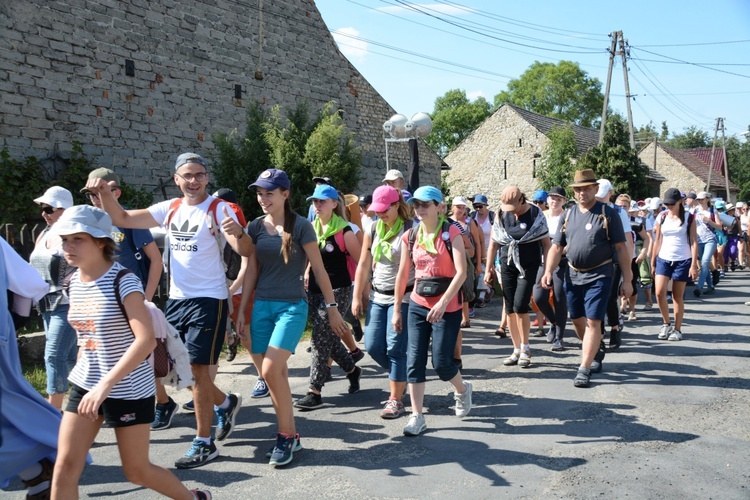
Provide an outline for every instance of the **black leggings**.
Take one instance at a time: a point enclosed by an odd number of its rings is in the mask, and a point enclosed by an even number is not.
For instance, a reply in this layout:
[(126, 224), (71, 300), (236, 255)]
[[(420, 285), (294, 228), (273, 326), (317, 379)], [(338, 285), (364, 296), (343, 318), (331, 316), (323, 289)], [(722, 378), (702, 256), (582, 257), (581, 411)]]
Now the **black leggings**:
[(524, 268), (525, 277), (521, 279), (519, 271), (514, 264), (508, 265), (502, 262), (501, 269), (501, 276), (504, 304), (506, 314), (527, 314), (531, 311), (530, 302), (532, 291), (541, 262), (537, 262)]
[(561, 263), (553, 274), (554, 308), (549, 304), (549, 298), (550, 290), (543, 288), (539, 283), (544, 273), (544, 266), (540, 267), (537, 277), (537, 282), (534, 286), (533, 291), (534, 300), (540, 311), (550, 323), (556, 325), (556, 338), (562, 340), (564, 334), (568, 316), (567, 303), (567, 297), (564, 288), (564, 281), (567, 270), (567, 263)]
[[(619, 265), (614, 265), (614, 269), (609, 298), (607, 306), (607, 323), (609, 327), (613, 327), (617, 326), (619, 329), (620, 314), (618, 302), (620, 286), (622, 275), (621, 269)], [(602, 331), (604, 331), (604, 323), (602, 323)]]

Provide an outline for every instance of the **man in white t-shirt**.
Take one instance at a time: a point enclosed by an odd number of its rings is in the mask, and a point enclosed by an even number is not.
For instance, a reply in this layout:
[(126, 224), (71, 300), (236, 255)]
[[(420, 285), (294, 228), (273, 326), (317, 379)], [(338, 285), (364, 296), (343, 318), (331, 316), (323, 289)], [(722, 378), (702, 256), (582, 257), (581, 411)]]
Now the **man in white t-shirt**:
[(250, 239), (238, 223), (235, 214), (227, 204), (208, 195), (208, 165), (202, 157), (194, 153), (184, 153), (179, 156), (175, 164), (174, 181), (184, 195), (181, 199), (163, 201), (145, 209), (125, 211), (113, 196), (109, 185), (102, 178), (90, 179), (85, 188), (100, 197), (103, 209), (111, 216), (114, 225), (129, 228), (147, 228), (166, 225), (170, 279), (169, 297), (165, 312), (167, 319), (180, 333), (188, 349), (194, 378), (193, 395), (197, 425), (197, 434), (188, 453), (176, 461), (176, 468), (191, 468), (200, 467), (220, 454), (211, 438), (212, 405), (217, 417), (216, 440), (225, 440), (232, 432), (237, 412), (241, 405), (241, 396), (229, 393), (225, 394), (213, 384), (208, 367), (216, 364), (223, 345), (228, 312), (228, 289), (226, 284), (223, 257), (215, 231), (221, 231), (228, 242), (237, 253), (247, 256), (250, 252)]

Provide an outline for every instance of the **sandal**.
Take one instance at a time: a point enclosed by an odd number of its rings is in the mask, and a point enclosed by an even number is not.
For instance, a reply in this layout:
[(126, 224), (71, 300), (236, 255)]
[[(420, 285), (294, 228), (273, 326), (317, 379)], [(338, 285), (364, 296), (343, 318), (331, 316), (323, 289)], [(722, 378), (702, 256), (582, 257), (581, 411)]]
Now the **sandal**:
[(508, 334), (508, 331), (507, 327), (503, 328), (503, 327), (496, 329), (494, 333), (501, 338), (506, 338)]
[(462, 321), (460, 325), (461, 328), (470, 328), (471, 326), (471, 325), (470, 321)]
[(527, 368), (530, 366), (531, 362), (531, 357), (530, 350), (524, 350), (523, 352), (522, 350), (520, 357), (518, 361), (518, 365), (522, 368)]
[(503, 365), (507, 366), (511, 366), (515, 365), (519, 363), (519, 354), (514, 352), (514, 353), (503, 361)]
[(39, 461), (39, 463), (42, 467), (42, 472), (37, 476), (27, 481), (21, 481), (27, 489), (28, 488), (38, 485), (46, 481), (49, 481), (50, 485), (47, 489), (33, 495), (27, 495), (27, 499), (36, 499), (49, 498), (51, 489), (51, 483), (54, 467), (54, 463), (45, 458)]

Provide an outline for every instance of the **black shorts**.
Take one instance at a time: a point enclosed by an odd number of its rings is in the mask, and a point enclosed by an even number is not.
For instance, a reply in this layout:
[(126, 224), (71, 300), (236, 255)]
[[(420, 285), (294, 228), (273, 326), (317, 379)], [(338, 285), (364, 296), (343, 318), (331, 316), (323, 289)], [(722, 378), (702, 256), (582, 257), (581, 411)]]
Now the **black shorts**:
[[(110, 398), (105, 399), (99, 408), (98, 414), (104, 416), (105, 423), (114, 428), (126, 427), (135, 425), (152, 423), (155, 417), (155, 396), (151, 396), (146, 398), (135, 400), (130, 400)], [(83, 397), (88, 391), (74, 384), (73, 384), (69, 394), (68, 403), (64, 411), (78, 414), (78, 407)]]
[(530, 302), (539, 267), (541, 266), (541, 262), (536, 262), (524, 267), (524, 278), (520, 278), (520, 273), (514, 264), (507, 265), (503, 263), (501, 269), (501, 278), (505, 310), (507, 314), (528, 314), (531, 310)]
[(191, 364), (204, 365), (213, 365), (217, 364), (224, 343), (228, 318), (228, 301), (223, 299), (205, 298), (181, 299), (169, 299), (166, 304), (165, 316), (167, 320), (179, 333), (187, 348)]

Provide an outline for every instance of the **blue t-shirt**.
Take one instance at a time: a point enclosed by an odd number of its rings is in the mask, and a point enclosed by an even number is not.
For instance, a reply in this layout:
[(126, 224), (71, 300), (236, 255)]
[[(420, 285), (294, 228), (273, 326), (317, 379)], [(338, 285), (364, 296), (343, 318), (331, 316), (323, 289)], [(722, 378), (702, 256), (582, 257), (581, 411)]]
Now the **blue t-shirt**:
[(121, 228), (113, 226), (112, 236), (118, 244), (117, 256), (120, 264), (134, 272), (141, 282), (144, 288), (147, 282), (148, 267), (146, 263), (148, 258), (143, 251), (143, 248), (154, 240), (149, 230), (141, 229), (137, 229)]

